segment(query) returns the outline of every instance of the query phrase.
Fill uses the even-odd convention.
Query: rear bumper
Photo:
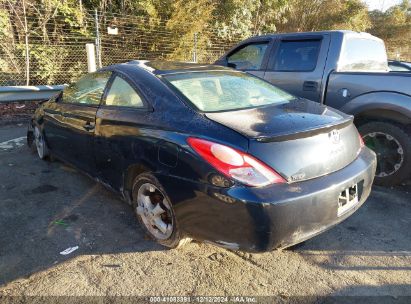
[[[365,201],[370,193],[376,166],[375,154],[367,148],[363,148],[356,160],[346,167],[329,175],[301,182],[289,184],[281,184],[260,188],[237,186],[227,189],[223,189],[166,176],[158,176],[173,203],[179,227],[187,234],[197,239],[214,243],[227,248],[256,252],[267,251],[277,248],[284,248],[303,241],[320,233],[344,220],[357,210]],[[351,209],[339,217],[337,216],[338,198],[341,192],[354,184],[358,184],[359,202]]]

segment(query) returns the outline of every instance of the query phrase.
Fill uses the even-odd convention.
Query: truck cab
[[[218,60],[216,64],[230,67],[253,74],[297,96],[328,105],[355,116],[355,122],[367,145],[377,153],[378,164],[376,178],[376,184],[387,185],[398,184],[410,177],[411,173],[411,73],[390,72],[384,41],[367,33],[348,31],[322,31],[318,32],[272,34],[249,38],[234,47]]]

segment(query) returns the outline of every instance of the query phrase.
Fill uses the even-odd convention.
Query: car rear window
[[[291,100],[295,99],[295,97],[268,83],[256,77],[241,72],[219,71],[210,71],[206,72],[195,72],[171,74],[163,77],[180,92],[199,110],[206,112],[210,112],[234,110],[263,106],[273,104],[285,103]]]

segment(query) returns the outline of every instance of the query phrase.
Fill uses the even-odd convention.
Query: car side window
[[[122,78],[118,76],[116,76],[110,88],[105,101],[105,105],[114,106],[134,107],[139,108],[143,108],[144,106],[143,102],[140,96],[128,82]]]
[[[276,56],[273,68],[273,70],[278,71],[313,71],[317,64],[318,55],[320,50],[321,40],[302,40],[300,41],[281,41]]]
[[[67,103],[82,104],[98,105],[100,102],[106,85],[111,75],[111,72],[94,72],[96,73],[91,73],[84,76],[79,80],[65,89],[63,95],[63,102]]]
[[[246,70],[258,70],[261,68],[262,62],[269,42],[262,42],[260,43],[255,43],[247,45],[241,48],[227,57],[227,61],[228,65],[237,69]]]

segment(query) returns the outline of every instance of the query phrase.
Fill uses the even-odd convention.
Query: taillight
[[[359,135],[360,147],[363,148],[365,146],[363,138],[362,137],[360,133]]]
[[[229,177],[247,185],[252,186],[264,186],[270,184],[286,182],[285,179],[272,169],[260,161],[247,154],[224,145],[201,139],[189,137],[187,141],[190,146],[206,161],[220,172]]]

